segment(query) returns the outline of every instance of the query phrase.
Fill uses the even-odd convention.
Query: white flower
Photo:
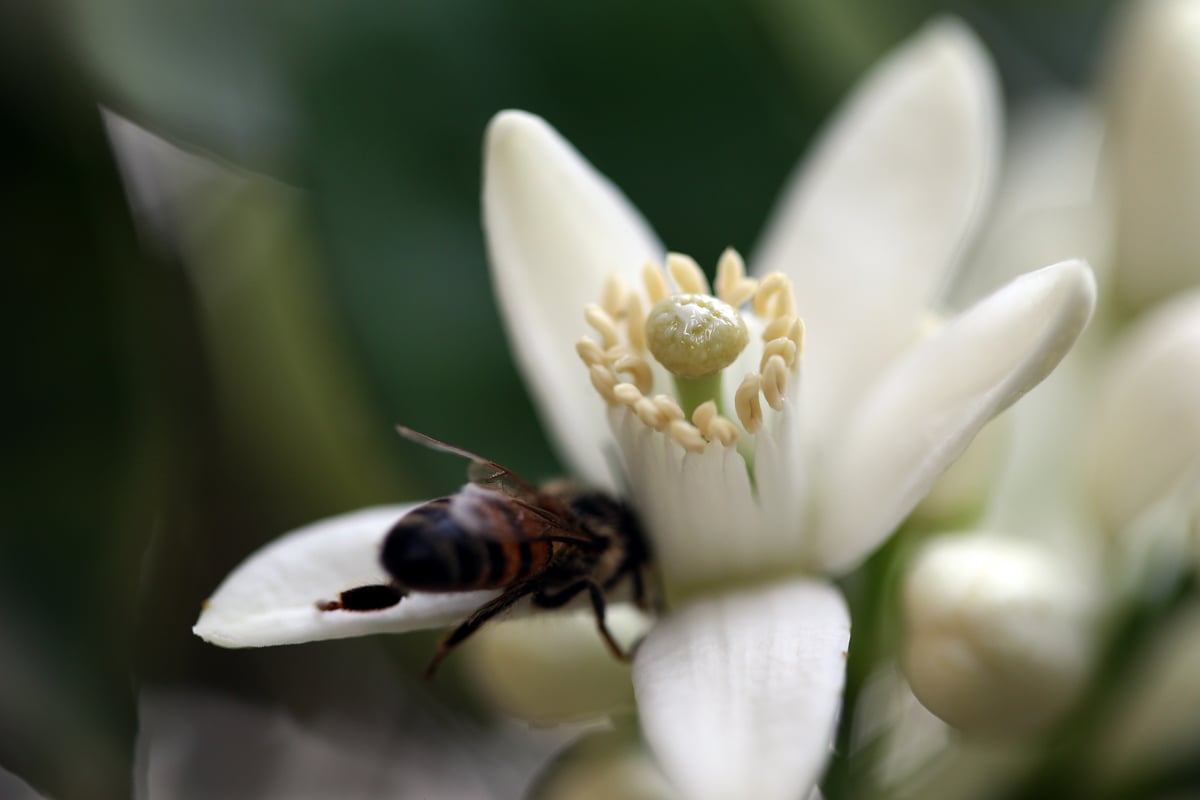
[[[803,796],[822,773],[840,702],[850,621],[840,592],[823,576],[851,570],[890,533],[984,424],[1044,378],[1068,350],[1090,315],[1095,288],[1087,265],[1067,261],[1021,277],[966,311],[941,322],[937,300],[989,194],[998,134],[997,98],[988,61],[969,32],[951,21],[934,24],[876,68],[824,135],[810,160],[791,182],[747,278],[735,251],[722,256],[716,295],[653,311],[655,316],[708,326],[707,308],[728,321],[715,374],[672,379],[659,359],[686,373],[714,356],[711,346],[666,339],[667,322],[637,323],[672,291],[659,268],[665,250],[626,199],[541,119],[518,111],[500,113],[486,135],[484,214],[496,288],[517,360],[551,432],[576,474],[599,486],[627,486],[644,523],[675,610],[653,628],[636,654],[633,677],[645,737],[669,779],[688,798]],[[284,538],[245,562],[214,594],[195,631],[225,645],[251,645],[334,637],[444,623],[480,601],[474,597],[415,595],[379,614],[320,613],[312,603],[352,585],[381,580],[373,549],[401,509],[383,509],[328,521]],[[708,282],[690,258],[666,256],[670,276],[683,293],[709,296]]]
[[[1116,278],[1122,301],[1141,309],[1200,281],[1196,255],[1200,248],[1200,228],[1195,224],[1200,208],[1200,94],[1200,6],[1192,0],[1143,0],[1131,6],[1113,62],[1108,113],[1110,123],[1109,152],[1116,175],[1117,193],[1116,241],[1117,251]]]

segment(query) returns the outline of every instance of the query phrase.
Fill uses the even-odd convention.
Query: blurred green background
[[[866,66],[937,13],[954,12],[975,28],[997,60],[1011,105],[1051,88],[1092,86],[1113,8],[1101,1],[664,0],[656,3],[451,0],[444,2],[235,2],[231,0],[3,0],[0,4],[0,108],[4,161],[1,254],[10,280],[4,295],[6,415],[0,548],[0,765],[52,797],[126,797],[132,790],[138,691],[147,685],[214,689],[304,713],[371,705],[373,683],[342,679],[368,662],[411,681],[428,653],[429,637],[393,637],[254,652],[217,650],[189,633],[202,600],[245,554],[282,532],[318,517],[362,506],[446,494],[462,480],[461,464],[405,444],[390,429],[397,421],[487,455],[535,479],[560,472],[509,355],[490,292],[479,215],[481,136],[492,113],[513,106],[541,113],[626,192],[671,246],[710,266],[725,245],[750,249],[781,185],[824,117]],[[159,235],[136,227],[97,105],[228,167],[226,178],[174,206]],[[431,691],[455,695],[454,672]]]

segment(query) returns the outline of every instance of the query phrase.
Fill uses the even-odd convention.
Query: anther
[[[683,420],[673,420],[668,426],[668,433],[673,439],[690,452],[699,453],[705,449],[707,442],[695,426]]]
[[[587,304],[584,308],[585,321],[600,334],[604,350],[619,344],[619,334],[615,323],[611,316],[601,306],[594,304]]]
[[[784,273],[776,272],[765,277],[759,284],[754,297],[753,308],[754,312],[761,317],[767,318],[769,309],[769,302],[774,295],[781,290],[788,287],[788,281]]]
[[[618,382],[617,376],[612,370],[605,366],[601,365],[594,365],[589,368],[589,376],[594,387],[603,398],[610,403],[615,403],[616,399],[613,393],[613,389]]]
[[[736,427],[733,423],[719,415],[715,401],[707,401],[696,408],[692,416],[692,421],[708,441],[716,441],[725,446],[729,446],[736,442],[739,434]]]
[[[702,431],[706,430],[709,426],[712,420],[716,418],[718,413],[715,401],[709,400],[697,406],[692,415],[692,422]]]
[[[645,393],[649,392],[653,386],[653,374],[649,364],[641,356],[631,353],[626,353],[614,361],[611,366],[617,372],[629,375],[640,392]],[[789,343],[788,340],[782,340]]]
[[[781,409],[786,398],[788,379],[788,367],[782,356],[772,355],[766,362],[762,375],[761,387],[763,395],[770,407],[777,411]]]
[[[627,306],[627,330],[630,347],[637,353],[642,353],[646,351],[645,326],[645,315],[640,295],[635,292],[629,295]]]
[[[796,363],[797,353],[797,346],[790,338],[780,337],[769,341],[765,344],[759,368],[765,373],[766,365],[771,358],[781,357],[787,366],[791,367]]]
[[[606,280],[602,292],[601,306],[613,319],[619,319],[623,314],[626,308],[629,291],[625,283],[619,275],[612,273]]]
[[[668,253],[666,260],[666,268],[669,273],[682,293],[701,295],[712,295],[711,289],[703,272],[694,259],[686,255],[678,253]]]
[[[761,426],[764,419],[759,397],[762,386],[762,376],[757,372],[746,375],[735,394],[735,407],[736,413],[743,427],[750,433],[756,433]]]
[[[642,397],[634,404],[633,409],[640,421],[647,426],[657,431],[663,430],[669,420],[662,413],[653,400],[647,397]]]
[[[739,307],[752,298],[758,290],[759,284],[756,280],[748,278],[744,278],[728,292],[728,297],[723,297],[724,300],[734,307]]]
[[[796,344],[797,352],[798,355],[803,353],[804,345],[804,339],[805,329],[803,321],[798,316],[788,330],[787,337]]]
[[[718,298],[734,306],[741,305],[731,300],[731,292],[745,279],[745,269],[743,260],[738,252],[732,248],[727,248],[722,254],[718,261],[715,283]]]
[[[739,437],[739,432],[736,426],[729,420],[723,417],[718,416],[712,420],[708,428],[704,431],[704,435],[711,441],[717,441],[722,445],[727,447],[733,445]]]
[[[768,341],[787,336],[790,338],[789,333],[793,325],[797,318],[793,316],[781,316],[768,323],[764,329],[762,335],[763,341]]]
[[[633,406],[643,399],[644,395],[636,386],[630,383],[622,382],[615,385],[612,390],[615,400],[622,405]]]
[[[668,421],[685,420],[685,415],[682,409],[674,398],[664,394],[659,394],[652,398],[653,402],[659,411]]]
[[[606,361],[605,355],[598,343],[588,337],[583,337],[576,344],[576,352],[584,363],[589,367],[604,364]]]
[[[647,262],[643,269],[642,275],[647,295],[652,305],[668,297],[671,293],[665,277],[661,269],[652,262]]]

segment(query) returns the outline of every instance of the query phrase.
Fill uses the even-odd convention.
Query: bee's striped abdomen
[[[541,526],[513,509],[508,498],[498,493],[480,492],[464,494],[438,499],[413,510],[398,522],[387,535],[381,556],[384,567],[401,586],[419,591],[446,592],[505,587],[542,569],[553,555],[551,542],[529,540],[541,533]]]

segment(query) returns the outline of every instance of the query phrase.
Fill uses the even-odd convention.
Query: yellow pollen
[[[762,386],[762,376],[756,372],[752,372],[745,377],[735,394],[735,410],[740,422],[747,432],[756,433],[762,425],[763,417],[759,396]]]
[[[711,289],[703,272],[694,259],[686,255],[677,253],[668,253],[666,261],[667,270],[682,293],[701,295],[712,295]]]
[[[642,274],[647,296],[652,305],[657,303],[671,295],[670,288],[662,271],[656,264],[649,262],[644,266]]]
[[[585,321],[600,334],[604,350],[615,347],[619,342],[619,332],[613,319],[602,307],[596,304],[587,304],[584,309]]]
[[[666,368],[675,375],[686,378],[699,378],[715,375],[735,360],[748,343],[749,336],[746,324],[736,309],[710,295],[700,294],[680,294],[661,300],[651,309],[646,321],[646,340],[649,351]]]

